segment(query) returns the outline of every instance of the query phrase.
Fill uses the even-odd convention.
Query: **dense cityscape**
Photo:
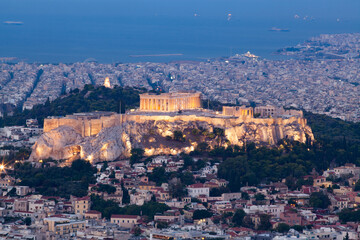
[[[286,55],[294,55],[297,59],[279,60],[270,60],[262,59],[249,53],[218,59],[212,59],[202,62],[186,62],[154,63],[150,62],[134,63],[103,64],[92,62],[65,64],[32,64],[21,62],[14,64],[0,63],[0,92],[2,103],[19,106],[25,109],[31,109],[34,105],[43,103],[48,99],[53,100],[72,89],[81,88],[86,84],[102,85],[106,77],[110,78],[111,85],[138,87],[144,87],[148,89],[160,89],[172,92],[184,90],[194,90],[202,92],[204,98],[208,98],[225,103],[272,105],[279,107],[292,107],[323,114],[349,121],[359,122],[360,118],[359,106],[360,102],[359,86],[360,82],[359,71],[360,34],[340,34],[336,35],[321,35],[295,47],[279,50],[277,54]],[[12,107],[4,106],[2,112],[11,111]]]
[[[5,126],[0,129],[0,155],[3,160],[0,166],[0,239],[60,239],[142,239],[283,240],[353,240],[360,239],[360,51],[360,34],[321,35],[298,45],[281,49],[275,52],[285,60],[267,60],[249,53],[203,61],[123,63],[105,64],[92,61],[64,64],[26,63],[7,58],[0,59],[1,119],[8,117],[31,116],[23,126]],[[218,102],[228,105],[222,111],[207,108]],[[88,113],[78,113],[77,109],[92,104]],[[61,106],[64,102],[73,104],[74,108],[70,110]],[[171,149],[155,154],[150,149]],[[201,106],[201,98],[208,100],[208,106]],[[65,116],[49,115],[60,110]]]

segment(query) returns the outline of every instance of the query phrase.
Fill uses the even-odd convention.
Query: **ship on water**
[[[273,27],[269,29],[269,31],[280,32],[288,32],[291,30],[287,29],[284,29]]]
[[[24,23],[20,21],[4,21],[3,24],[12,25],[23,25]]]

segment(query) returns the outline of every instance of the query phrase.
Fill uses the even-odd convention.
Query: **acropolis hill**
[[[30,160],[36,160],[50,158],[58,160],[62,159],[71,160],[81,158],[92,162],[107,161],[129,157],[132,148],[143,148],[147,156],[162,154],[177,154],[181,152],[189,152],[194,150],[200,142],[207,142],[211,148],[218,146],[237,145],[241,146],[247,142],[253,142],[258,145],[275,145],[280,140],[285,138],[305,143],[307,137],[313,140],[313,134],[305,119],[300,111],[278,109],[270,106],[254,108],[238,107],[223,107],[223,112],[215,112],[201,108],[200,93],[194,92],[178,92],[180,93],[150,94],[140,94],[140,108],[123,114],[108,112],[79,113],[62,117],[52,117],[44,120],[44,133],[34,145]],[[183,137],[181,141],[174,139],[174,131],[183,133]],[[218,136],[213,133],[216,128],[224,130],[224,136]],[[258,116],[254,119],[254,113]]]

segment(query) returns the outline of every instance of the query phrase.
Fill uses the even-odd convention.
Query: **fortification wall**
[[[230,128],[236,125],[252,123],[258,125],[285,125],[296,122],[302,127],[306,127],[307,123],[306,119],[299,117],[292,117],[287,119],[277,118],[253,118],[250,116],[245,116],[224,118],[220,116],[218,117],[209,117],[193,115],[179,115],[173,116],[159,115],[155,115],[117,114],[113,114],[115,115],[102,117],[98,119],[80,119],[64,118],[44,119],[44,133],[48,132],[61,126],[69,126],[74,128],[76,132],[80,134],[82,137],[93,136],[99,133],[102,129],[121,125],[122,122],[131,121],[138,123],[144,123],[148,121],[160,121],[175,122],[180,121],[187,122],[196,121],[205,122],[219,128]],[[280,138],[284,137],[279,129]]]
[[[107,128],[115,126],[120,125],[121,121],[121,115],[115,114],[111,116],[107,116],[96,119],[91,119],[81,118],[77,119],[73,118],[60,118],[44,119],[44,133],[48,132],[61,126],[69,126],[74,128],[76,132],[82,136],[82,137],[91,136],[98,134],[103,128]]]
[[[208,116],[188,115],[159,115],[129,114],[122,115],[116,114],[113,115],[90,119],[82,117],[70,116],[66,118],[44,119],[44,133],[34,145],[31,159],[37,160],[50,157],[56,159],[82,158],[91,161],[108,161],[123,157],[129,157],[132,148],[144,148],[146,155],[167,154],[177,154],[183,152],[189,152],[195,149],[199,140],[193,140],[188,132],[189,141],[182,143],[166,140],[168,136],[172,137],[175,131],[188,131],[197,128],[205,129],[211,133],[215,127],[224,129],[225,136],[228,141],[224,142],[222,146],[229,144],[242,146],[248,142],[253,142],[259,145],[276,145],[279,140],[286,138],[297,141],[304,142],[309,138],[314,139],[311,129],[306,123],[306,119],[294,117],[286,119],[276,118],[254,118],[247,116],[237,117],[225,117],[221,115]],[[214,146],[220,144],[213,139],[206,139]]]

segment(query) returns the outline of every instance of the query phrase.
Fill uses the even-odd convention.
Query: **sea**
[[[263,58],[274,59],[279,57],[274,53],[277,49],[298,44],[312,37],[322,34],[349,33],[360,32],[360,0],[0,0],[0,57],[14,57],[21,61],[45,63],[68,63],[86,61],[96,61],[104,63],[133,62],[163,62],[183,60],[203,60],[240,54],[248,51]],[[288,31],[269,31],[272,27]]]

